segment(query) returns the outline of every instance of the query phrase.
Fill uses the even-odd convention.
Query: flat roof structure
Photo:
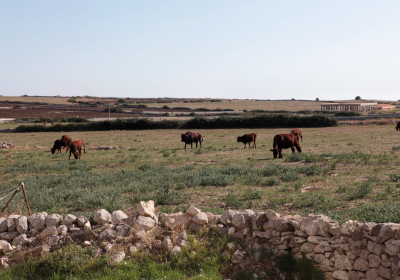
[[[395,105],[387,104],[378,104],[377,107],[378,105],[378,110],[384,110],[386,111],[393,110],[397,107]]]
[[[351,112],[364,112],[369,111],[378,110],[378,108],[377,103],[359,103],[355,102],[353,103],[329,103],[321,104],[321,111],[336,112],[344,111]]]

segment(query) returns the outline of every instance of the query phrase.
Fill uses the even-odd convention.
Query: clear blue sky
[[[20,1],[0,0],[0,94],[6,96],[35,95],[141,97],[190,97],[274,99],[315,99],[326,100],[353,99],[358,95],[365,99],[400,100],[400,0],[357,0],[227,1],[97,1]]]

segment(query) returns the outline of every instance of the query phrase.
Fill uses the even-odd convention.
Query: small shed
[[[379,104],[377,106],[379,111],[380,110],[387,111],[394,110],[395,110],[396,106],[395,105],[385,104]]]

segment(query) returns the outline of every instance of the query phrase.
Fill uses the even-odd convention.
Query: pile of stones
[[[14,148],[15,146],[14,144],[8,143],[4,141],[5,142],[0,142],[0,149],[5,148]]]
[[[268,208],[265,212],[241,211],[229,210],[221,215],[201,211],[192,205],[185,212],[155,214],[154,201],[139,202],[136,212],[130,216],[119,210],[111,213],[103,209],[96,211],[90,220],[83,216],[48,214],[44,212],[35,214],[28,217],[17,215],[0,218],[0,264],[6,268],[11,263],[28,255],[39,256],[60,249],[63,245],[75,243],[84,246],[94,246],[100,254],[109,254],[112,263],[119,262],[138,251],[149,253],[154,249],[167,251],[177,256],[183,247],[187,246],[187,232],[198,232],[204,230],[213,231],[219,235],[235,237],[249,245],[245,249],[230,242],[224,252],[234,265],[245,267],[261,259],[266,252],[272,252],[276,255],[291,254],[295,257],[306,256],[315,260],[328,278],[345,280],[372,279],[400,279],[399,273],[400,261],[400,225],[392,223],[361,223],[351,220],[341,225],[337,222],[324,215],[292,216],[282,216]],[[161,234],[156,234],[157,231],[164,229]]]

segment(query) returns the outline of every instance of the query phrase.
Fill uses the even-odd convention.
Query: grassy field
[[[320,110],[323,102],[307,101],[284,101],[266,100],[262,101],[248,100],[230,100],[232,101],[214,102],[178,103],[165,104],[161,103],[147,103],[146,106],[160,108],[166,105],[170,107],[185,107],[193,109],[204,108],[213,110],[218,108],[223,109],[232,109],[236,111],[240,111],[245,110],[249,111],[254,110],[262,110],[275,111],[284,110],[293,112],[307,110]]]
[[[0,195],[4,196],[21,182],[25,182],[32,212],[46,211],[50,213],[81,213],[91,216],[94,210],[105,208],[111,211],[121,209],[129,213],[136,211],[136,203],[141,200],[155,199],[158,209],[167,212],[182,210],[193,204],[205,211],[221,213],[230,208],[239,209],[250,208],[261,211],[270,208],[286,214],[325,213],[342,222],[349,219],[382,222],[400,222],[400,183],[399,134],[392,125],[368,126],[341,126],[330,128],[303,128],[302,154],[289,155],[290,150],[284,150],[283,159],[274,160],[270,151],[273,135],[281,133],[288,133],[291,129],[261,129],[252,131],[242,129],[208,130],[200,131],[204,138],[203,148],[183,150],[184,144],[180,142],[180,134],[187,131],[167,130],[89,132],[67,133],[73,139],[82,138],[86,144],[87,152],[80,161],[68,159],[68,154],[51,154],[50,149],[55,139],[61,138],[62,133],[0,133],[0,142],[5,141],[15,144],[17,148],[0,150],[1,173],[0,178],[4,183],[0,188]],[[257,149],[243,149],[243,144],[235,142],[238,135],[257,132]],[[26,213],[22,196],[18,194],[6,211]],[[99,150],[98,146],[117,146],[116,150]],[[6,200],[1,200],[0,207],[4,205]]]
[[[0,101],[19,102],[30,102],[28,103],[35,102],[45,103],[56,104],[68,104],[67,99],[68,101],[69,97],[40,97],[24,96],[26,97],[18,96],[0,96]]]

